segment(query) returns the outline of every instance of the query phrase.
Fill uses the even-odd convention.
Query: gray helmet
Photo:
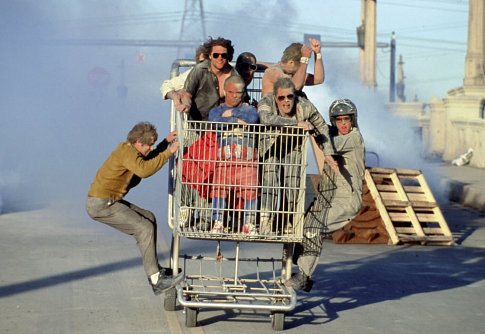
[[[357,109],[355,105],[351,100],[347,99],[340,99],[333,101],[329,108],[329,115],[330,121],[333,126],[336,126],[336,117],[344,115],[350,115],[352,123],[352,126],[357,127]]]

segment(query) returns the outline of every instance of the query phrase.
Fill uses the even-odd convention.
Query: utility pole
[[[482,0],[470,0],[469,5],[468,41],[467,46],[467,53],[465,61],[465,77],[463,81],[464,86],[470,86],[481,87],[485,86],[485,43],[484,39],[485,25],[485,2]]]
[[[392,32],[390,47],[391,50],[390,55],[390,82],[389,101],[391,102],[395,102],[395,73],[396,51],[396,45],[395,34],[396,33]]]
[[[198,40],[202,43],[207,37],[205,27],[205,21],[203,4],[203,0],[185,0],[184,10],[179,38],[180,41],[193,40]],[[186,58],[193,59],[195,55],[195,49],[189,49],[185,47],[179,47],[178,52],[178,58]]]
[[[357,30],[360,48],[359,53],[359,76],[362,83],[369,88],[376,89],[377,85],[376,78],[376,0],[362,0],[361,5],[361,25]]]

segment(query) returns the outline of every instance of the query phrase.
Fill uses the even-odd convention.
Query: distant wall
[[[475,151],[469,165],[485,169],[485,112],[483,111],[485,103],[485,89],[473,87],[460,87],[449,91],[447,96],[441,100],[435,97],[428,103],[388,103],[389,110],[401,116],[410,117],[416,120],[415,126],[420,129],[423,142],[423,157],[439,157],[450,162],[458,156],[464,153],[470,148]]]

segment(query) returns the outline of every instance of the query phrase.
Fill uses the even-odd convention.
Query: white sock
[[[150,276],[150,280],[153,285],[157,284],[159,277],[159,272],[156,273]]]

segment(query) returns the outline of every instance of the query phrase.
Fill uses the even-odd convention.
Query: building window
[[[485,119],[485,100],[482,100],[481,103],[480,107],[479,116],[481,119]]]

